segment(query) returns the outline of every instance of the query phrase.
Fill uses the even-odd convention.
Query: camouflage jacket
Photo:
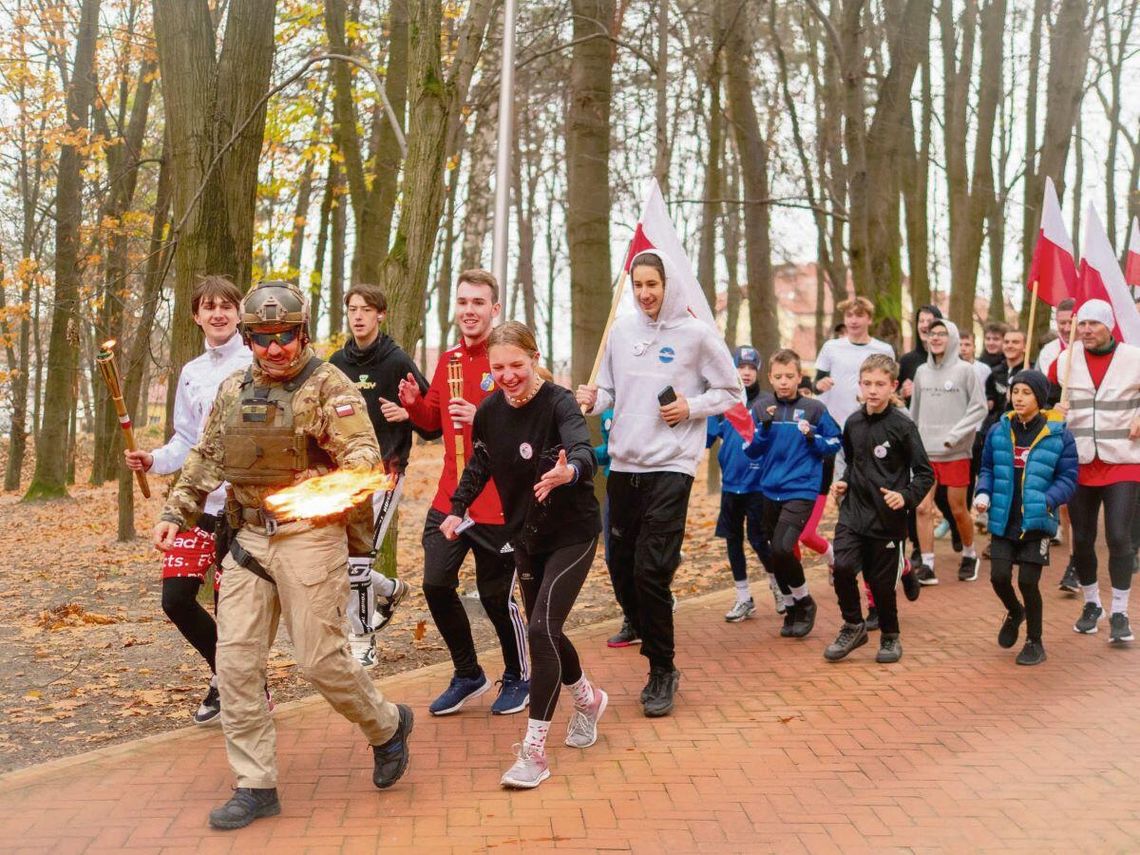
[[[331,456],[337,467],[372,469],[382,465],[381,453],[363,399],[354,384],[336,367],[324,362],[308,379],[293,395],[294,430],[309,435]],[[206,496],[224,481],[224,431],[240,401],[244,370],[230,375],[221,385],[197,445],[191,450],[181,470],[181,475],[168,497],[160,519],[188,528],[200,516]],[[234,498],[245,508],[260,508],[265,497],[280,488],[234,485]],[[255,361],[251,367],[255,384],[264,386],[277,383],[262,372]],[[314,353],[306,347],[297,363],[303,366]],[[310,473],[300,473],[296,480],[304,480]]]

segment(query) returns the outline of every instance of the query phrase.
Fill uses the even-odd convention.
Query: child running
[[[1013,377],[1010,389],[1013,412],[1004,414],[986,436],[974,504],[981,511],[988,511],[991,536],[991,584],[1008,611],[998,634],[998,645],[1007,649],[1015,646],[1022,621],[1026,622],[1026,643],[1016,659],[1018,665],[1032,666],[1045,662],[1046,654],[1042,642],[1043,607],[1039,584],[1043,567],[1049,563],[1049,544],[1059,525],[1058,509],[1069,501],[1077,489],[1078,457],[1075,441],[1058,412],[1045,409],[1051,385],[1045,375],[1035,370],[1022,370]],[[1012,585],[1012,563],[1018,562],[1018,584],[1024,603],[1019,602]]]
[[[721,444],[717,457],[721,472],[721,500],[715,535],[725,540],[726,551],[736,591],[736,601],[724,617],[727,622],[740,622],[752,617],[756,609],[749,587],[746,556],[744,546],[746,523],[748,541],[770,578],[778,614],[785,612],[784,599],[777,586],[772,572],[770,547],[763,533],[763,497],[760,491],[761,462],[746,455],[738,432],[723,415],[709,416],[706,443],[709,448],[720,438]],[[761,355],[752,346],[740,346],[733,353],[733,359],[745,390],[747,406],[751,407],[759,396],[758,373]]]
[[[839,661],[868,640],[855,574],[861,570],[871,585],[879,615],[881,634],[877,663],[896,663],[902,656],[895,588],[903,567],[908,509],[913,510],[934,484],[934,475],[916,426],[901,410],[901,400],[894,394],[898,384],[898,364],[886,354],[874,354],[866,359],[860,368],[859,383],[863,404],[845,423],[842,444],[848,465],[843,479],[835,482],[832,490],[841,501],[835,537],[835,589],[844,621],[836,640],[823,652],[827,661]]]
[[[773,392],[760,395],[752,407],[760,427],[745,452],[750,457],[763,457],[760,488],[764,498],[764,529],[772,551],[772,563],[777,582],[784,596],[786,611],[781,637],[807,637],[814,625],[817,606],[810,594],[798,552],[798,542],[815,506],[823,473],[823,460],[838,453],[840,445],[838,427],[821,402],[800,396],[798,386],[802,372],[800,358],[793,350],[776,351],[770,360],[769,379]]]
[[[528,618],[532,666],[530,718],[514,764],[500,779],[503,787],[533,789],[550,776],[545,744],[562,683],[572,692],[574,708],[565,742],[571,747],[586,748],[597,742],[597,724],[607,705],[607,693],[592,686],[584,674],[576,650],[563,633],[563,625],[592,565],[600,531],[600,510],[592,488],[596,462],[586,423],[572,392],[542,379],[538,372],[539,353],[532,331],[514,320],[494,329],[487,340],[491,371],[498,390],[480,404],[473,420],[473,454],[451,499],[451,514],[440,525],[441,534],[453,540],[468,508],[492,477],[503,503],[506,531],[515,548],[515,561]]]

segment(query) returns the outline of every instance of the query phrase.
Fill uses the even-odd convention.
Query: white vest
[[[1070,382],[1068,427],[1076,442],[1080,463],[1087,464],[1096,456],[1106,463],[1128,464],[1140,463],[1140,442],[1128,439],[1131,422],[1140,415],[1140,347],[1118,343],[1099,389],[1095,388],[1086,362],[1083,344],[1074,341]],[[1066,353],[1060,357],[1058,374],[1063,373],[1068,357]]]

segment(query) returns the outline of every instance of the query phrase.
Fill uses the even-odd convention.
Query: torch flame
[[[375,492],[394,489],[396,478],[381,471],[338,470],[329,474],[315,477],[266,497],[265,506],[281,521],[308,519],[337,515],[364,501]]]
[[[102,343],[100,346],[101,350],[108,351],[113,349],[117,345],[117,340],[112,339]]]

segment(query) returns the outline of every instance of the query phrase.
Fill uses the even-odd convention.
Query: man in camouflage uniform
[[[205,497],[224,480],[233,485],[225,516],[236,531],[222,565],[226,573],[219,606],[217,663],[227,754],[237,782],[232,799],[209,814],[211,827],[239,828],[259,817],[279,814],[274,726],[264,701],[266,662],[279,619],[285,620],[302,673],[341,715],[359,725],[374,750],[374,784],[388,788],[405,772],[413,717],[409,706],[388,703],[349,652],[343,626],[343,605],[348,598],[346,529],[343,518],[278,523],[263,507],[265,496],[312,476],[343,467],[370,470],[381,466],[381,454],[360,393],[342,372],[317,358],[308,344],[308,305],[297,286],[268,280],[249,292],[240,306],[241,331],[254,356],[251,367],[224,380],[197,446],[190,453],[153,534],[158,549],[169,549],[178,531],[191,525],[201,512]]]

